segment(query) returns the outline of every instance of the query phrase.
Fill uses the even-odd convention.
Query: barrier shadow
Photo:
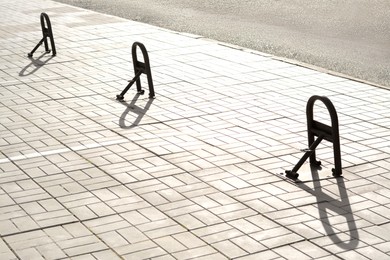
[[[40,59],[44,57],[46,53],[42,53],[38,58],[28,57],[31,62],[27,65],[19,72],[19,76],[27,76],[33,74],[38,70],[44,65],[51,60],[54,56],[50,56],[50,57],[43,61]],[[27,73],[26,72],[31,66],[35,66],[35,68],[31,71]]]
[[[338,246],[343,249],[350,250],[357,248],[359,241],[359,236],[355,221],[351,207],[343,177],[329,178],[329,180],[334,180],[337,182],[333,185],[337,185],[341,201],[324,192],[320,180],[318,171],[322,168],[311,164],[310,169],[312,176],[312,181],[302,181],[296,182],[297,186],[316,197],[320,220],[328,237]],[[347,225],[347,230],[338,231],[333,228],[329,216],[330,211],[344,217]],[[347,241],[339,237],[349,233],[349,240]],[[309,187],[306,183],[312,183],[314,187]],[[341,222],[337,224],[342,224],[345,222]]]
[[[145,107],[142,108],[136,105],[136,103],[139,98],[142,94],[141,93],[137,93],[133,98],[130,103],[127,103],[123,101],[118,102],[120,103],[127,107],[120,117],[119,120],[119,124],[122,129],[130,129],[135,127],[138,126],[142,119],[145,115],[151,106],[154,100],[153,98],[149,98],[145,106]],[[126,125],[126,118],[130,112],[137,115],[137,117],[134,122],[130,125]]]

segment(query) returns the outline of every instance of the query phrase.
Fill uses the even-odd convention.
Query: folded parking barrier
[[[120,94],[116,96],[116,100],[122,101],[124,100],[124,96],[133,84],[136,83],[137,89],[137,94],[144,94],[144,90],[142,90],[141,82],[140,77],[142,74],[146,74],[149,88],[149,98],[154,98],[155,96],[154,88],[150,66],[149,57],[147,51],[145,47],[142,43],[138,42],[134,42],[132,46],[132,55],[134,71],[135,75],[133,79],[129,80],[129,84],[125,88]],[[137,47],[139,47],[143,55],[144,62],[139,61],[137,55]]]
[[[285,171],[287,177],[295,180],[299,177],[298,171],[305,161],[310,157],[310,163],[313,165],[320,166],[321,162],[316,160],[316,155],[315,150],[322,140],[326,140],[333,143],[334,161],[335,168],[332,168],[333,176],[337,177],[342,175],[341,156],[340,144],[339,131],[338,118],[336,110],[331,101],[327,97],[323,96],[317,96],[315,95],[310,98],[307,103],[306,112],[307,117],[308,139],[309,148],[304,150],[305,154],[303,156],[295,166],[292,170]],[[313,111],[314,103],[318,100],[323,102],[328,110],[331,120],[331,126],[329,126],[317,121],[313,117]]]
[[[43,37],[35,47],[29,54],[28,52],[28,57],[32,57],[34,52],[35,52],[42,43],[44,43],[46,53],[50,53],[50,49],[48,48],[48,44],[47,37],[48,39],[49,37],[52,50],[52,56],[56,56],[56,51],[53,34],[51,24],[49,17],[46,13],[41,13],[40,18],[41,25]],[[46,27],[45,25],[46,22]]]

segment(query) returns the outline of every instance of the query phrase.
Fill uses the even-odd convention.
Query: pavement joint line
[[[376,162],[378,162],[389,159],[390,158],[390,154],[389,157],[380,159],[374,160],[368,162],[355,164],[353,165],[343,167],[343,169],[347,169],[355,167],[364,165],[368,164],[372,164]]]
[[[98,249],[92,252],[95,253],[93,254],[106,251],[111,248],[103,241],[103,240],[98,237],[99,241],[100,241],[108,247],[103,249]],[[80,253],[78,254],[73,254],[71,258],[76,258],[81,257],[81,258],[85,257],[86,254],[84,253]],[[62,258],[58,258],[58,260],[63,260],[61,259],[68,260],[69,258],[69,257],[60,257]],[[112,252],[114,252],[116,256],[120,257],[120,256],[116,251],[112,250]]]
[[[56,75],[54,76],[49,76],[46,78],[29,78],[23,79],[23,75],[20,80],[8,81],[4,81],[0,82],[0,85],[5,86],[12,85],[16,85],[32,83],[39,82],[46,82],[48,81],[61,79],[64,77]]]
[[[44,157],[50,155],[59,154],[67,152],[75,152],[90,149],[108,146],[110,145],[121,144],[127,142],[127,140],[119,140],[115,141],[107,141],[99,143],[95,143],[82,145],[59,149],[33,153],[22,155],[15,156],[2,159],[0,159],[0,164],[2,163],[18,161],[26,159],[28,159],[40,157]]]
[[[82,221],[78,220],[74,220],[76,221],[71,221],[57,224],[53,225],[52,225],[41,227],[36,228],[23,231],[16,232],[8,234],[1,235],[1,237],[9,237],[11,236],[23,234],[31,232],[38,231],[43,229],[54,228],[52,227],[57,227],[70,224],[78,223],[82,223]],[[89,220],[88,218],[87,222]]]
[[[101,96],[100,95],[99,93],[93,93],[95,94],[77,95],[79,96],[68,97],[54,98],[43,100],[35,101],[38,102],[44,102],[55,101],[68,100],[76,98],[80,98],[81,99],[85,97]],[[40,92],[43,94],[44,94],[44,92]],[[32,103],[36,103],[34,102],[29,102]]]

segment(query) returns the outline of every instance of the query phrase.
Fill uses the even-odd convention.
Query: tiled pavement
[[[0,148],[0,259],[246,259],[390,259],[390,92],[386,90],[277,60],[268,55],[229,47],[197,36],[180,34],[143,24],[76,8],[45,0],[0,0],[0,69],[1,101]],[[306,163],[300,173],[301,182],[294,183],[283,178],[280,173],[293,167],[301,156],[300,149],[307,145],[305,103],[311,95],[325,95],[331,99],[339,115],[343,171],[343,178],[332,178],[329,169],[334,165],[331,144],[323,142],[316,153],[325,165],[321,171],[311,171]],[[133,88],[127,94],[125,103],[116,102],[115,97],[133,76],[130,45],[136,41],[144,43],[149,52],[156,94],[156,99],[138,95]],[[26,55],[41,38],[39,15],[44,11],[51,17],[58,56],[44,55],[42,46],[30,60]],[[320,103],[315,109],[317,119],[327,122],[330,116]]]

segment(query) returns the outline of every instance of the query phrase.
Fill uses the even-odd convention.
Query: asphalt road
[[[253,49],[263,52],[303,62],[385,86],[390,87],[390,0],[231,0],[149,0],[145,1],[135,0],[56,0],[56,1],[151,24],[178,31],[191,33]]]

